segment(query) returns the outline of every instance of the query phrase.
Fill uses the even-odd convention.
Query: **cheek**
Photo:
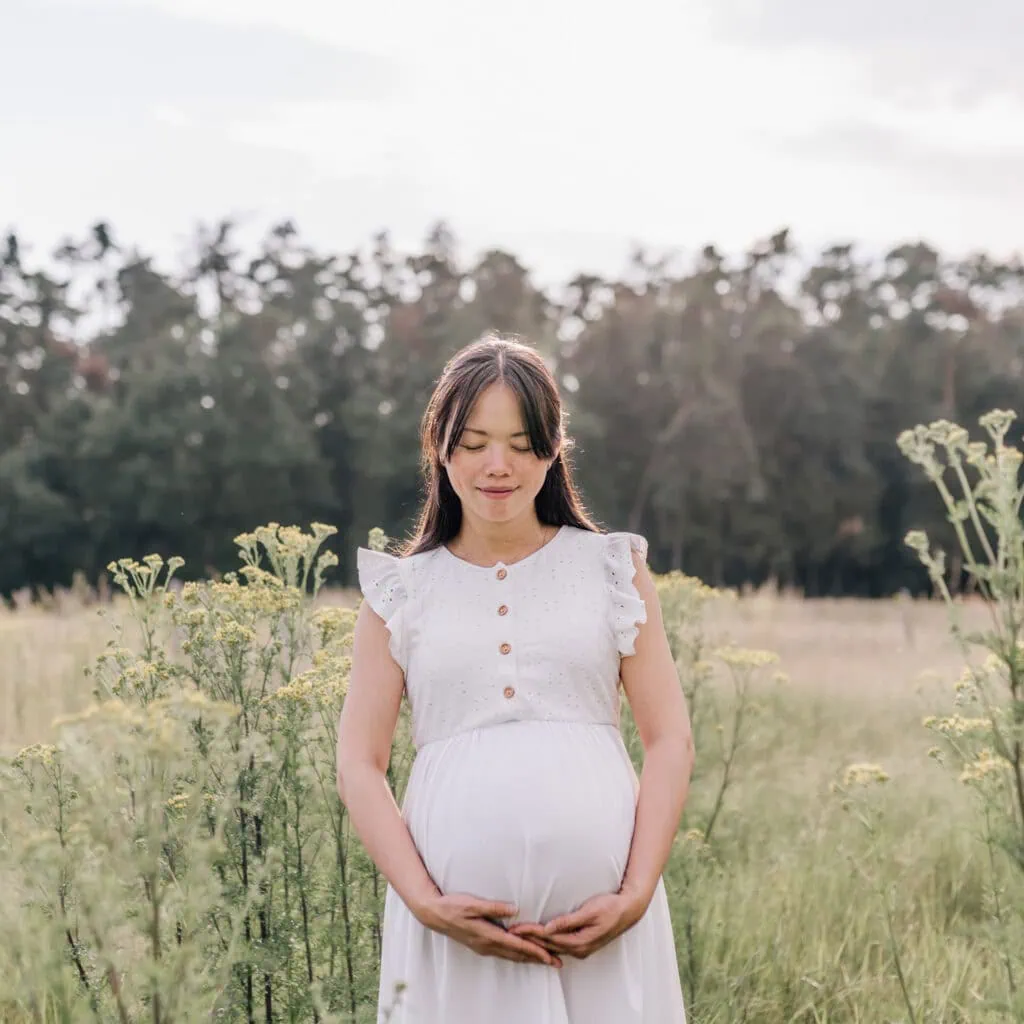
[[[453,487],[458,492],[463,491],[466,486],[469,473],[466,467],[460,464],[460,460],[453,458],[448,464],[446,468],[449,480]]]

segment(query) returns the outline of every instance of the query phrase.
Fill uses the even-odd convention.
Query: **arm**
[[[633,840],[621,892],[634,897],[644,910],[651,900],[670,853],[688,793],[695,753],[688,711],[665,631],[660,604],[653,580],[641,557],[633,551],[636,588],[647,609],[647,622],[639,626],[634,655],[622,659],[621,676],[645,752],[639,792]]]
[[[404,687],[404,676],[388,650],[389,634],[384,621],[364,602],[357,617],[353,645],[352,669],[338,729],[337,758],[337,787],[340,798],[347,808],[354,827],[370,857],[410,910],[420,919],[431,899],[439,894],[415,846],[385,777]]]

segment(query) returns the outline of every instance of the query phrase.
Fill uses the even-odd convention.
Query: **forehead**
[[[465,429],[473,433],[512,432],[525,432],[525,425],[518,397],[508,386],[500,382],[494,382],[480,393],[469,412]]]

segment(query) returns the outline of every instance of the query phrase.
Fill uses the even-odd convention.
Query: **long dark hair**
[[[426,491],[414,536],[402,547],[403,556],[431,550],[456,538],[462,523],[462,505],[450,482],[443,462],[449,460],[461,436],[475,402],[482,391],[495,382],[502,382],[516,394],[533,451],[539,458],[550,458],[558,451],[534,503],[540,523],[557,526],[568,525],[595,532],[601,532],[589,518],[574,484],[569,454],[573,442],[565,435],[562,402],[555,379],[537,351],[513,336],[490,333],[458,352],[446,364],[425,411],[421,426],[421,464]]]

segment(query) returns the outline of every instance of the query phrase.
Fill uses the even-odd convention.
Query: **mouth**
[[[480,492],[486,497],[491,499],[498,500],[505,498],[515,492],[516,488],[479,488]]]

